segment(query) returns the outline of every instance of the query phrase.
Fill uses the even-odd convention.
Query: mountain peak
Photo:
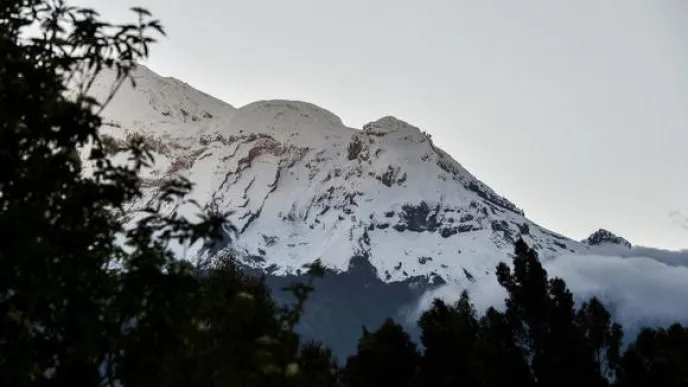
[[[420,141],[428,140],[428,136],[417,127],[412,125],[407,122],[392,116],[385,116],[377,120],[366,124],[363,127],[364,133],[372,135],[381,136],[393,133],[397,133],[405,136],[409,139]]]
[[[143,125],[160,124],[191,126],[195,128],[212,126],[230,120],[236,109],[230,105],[216,98],[198,90],[183,82],[173,78],[161,76],[145,66],[139,64],[130,75],[137,85],[132,87],[131,82],[125,82],[103,111],[104,117],[115,125],[131,128]],[[100,72],[90,91],[90,95],[100,101],[105,101],[113,89],[113,83],[117,73],[111,69],[106,69]]]
[[[257,101],[244,106],[239,110],[252,115],[262,115],[264,119],[268,119],[276,121],[292,121],[293,124],[302,124],[306,123],[326,127],[343,127],[344,125],[340,117],[329,111],[314,104],[308,102],[292,100],[274,99]]]
[[[145,197],[149,199],[169,176],[180,174],[196,184],[190,197],[201,205],[234,211],[230,219],[239,231],[237,236],[212,253],[233,252],[245,265],[276,275],[298,274],[302,265],[319,258],[330,269],[346,273],[354,261],[367,261],[384,282],[399,282],[420,279],[466,282],[468,271],[473,279],[488,275],[498,262],[507,258],[515,238],[523,237],[545,256],[585,249],[584,245],[545,230],[526,218],[521,210],[471,174],[449,155],[433,144],[429,136],[417,127],[393,116],[386,116],[365,125],[362,130],[346,127],[337,115],[312,103],[282,99],[257,101],[236,109],[175,79],[162,77],[143,67],[136,72],[137,88],[128,86],[115,96],[105,113],[107,121],[103,131],[118,145],[135,132],[155,146],[155,163],[145,177]],[[180,247],[180,251],[192,258],[204,252]],[[99,79],[98,87],[106,88],[108,79]],[[197,210],[180,206],[181,212]]]
[[[631,243],[625,239],[616,235],[609,231],[604,229],[599,229],[590,235],[589,237],[582,241],[582,242],[592,246],[596,246],[606,244],[613,244],[622,246],[628,248],[632,247]]]
[[[381,127],[396,129],[404,128],[405,129],[412,129],[419,130],[418,128],[412,125],[407,122],[394,116],[388,115],[381,118],[366,125],[366,126]]]

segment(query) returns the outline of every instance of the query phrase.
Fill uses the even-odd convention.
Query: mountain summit
[[[623,246],[630,249],[632,246],[630,242],[623,238],[618,236],[607,230],[603,229],[599,229],[582,242],[592,246],[597,246],[606,244]]]
[[[121,143],[134,134],[143,136],[154,147],[156,163],[146,175],[147,193],[151,196],[165,179],[173,174],[181,174],[195,183],[193,198],[203,205],[235,211],[231,219],[240,232],[232,242],[220,247],[213,253],[234,252],[249,267],[279,276],[298,274],[302,265],[320,258],[328,269],[338,272],[347,272],[353,262],[365,262],[382,282],[396,282],[414,279],[435,283],[474,280],[492,272],[497,262],[505,259],[511,251],[514,239],[522,238],[545,258],[567,252],[581,252],[591,248],[588,244],[577,242],[545,229],[526,218],[522,210],[480,181],[440,148],[420,129],[395,117],[387,116],[367,124],[361,129],[346,127],[335,114],[310,103],[284,100],[258,101],[237,109],[172,78],[163,78],[141,65],[134,74],[136,89],[126,84],[104,111],[105,123],[102,132],[113,145],[113,155]],[[103,98],[109,89],[110,75],[104,73],[94,87],[94,97]]]

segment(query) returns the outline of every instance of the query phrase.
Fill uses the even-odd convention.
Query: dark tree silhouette
[[[334,387],[339,385],[338,377],[339,373],[338,367],[332,351],[319,342],[309,342],[302,345],[300,350],[299,363],[298,363],[303,375],[298,385],[306,387]]]
[[[419,384],[425,386],[475,386],[479,377],[475,371],[475,349],[479,326],[475,310],[469,299],[468,293],[464,291],[455,305],[450,306],[439,300],[434,301],[432,307],[421,316],[418,324],[422,332],[421,339],[424,349],[419,377]]]
[[[495,387],[513,384],[526,387],[536,385],[529,369],[526,353],[516,342],[513,328],[503,313],[489,307],[484,316],[480,320],[480,331],[475,353],[476,363],[477,386]]]
[[[163,204],[193,205],[186,197],[192,186],[179,176],[166,181],[150,204],[137,214],[126,213],[127,204],[142,196],[140,170],[153,162],[149,149],[141,137],[134,137],[122,151],[129,155],[129,163],[120,166],[110,162],[108,145],[99,134],[100,112],[123,82],[133,81],[129,74],[164,29],[145,9],[134,8],[135,24],[108,24],[94,10],[69,6],[63,0],[4,1],[0,5],[0,236],[0,386],[148,386],[293,385],[310,377],[299,369],[299,337],[294,333],[312,284],[295,284],[288,289],[296,295],[297,304],[276,307],[262,281],[242,275],[231,260],[215,264],[200,273],[191,263],[177,260],[167,247],[172,240],[184,244],[203,243],[207,249],[230,228],[224,214],[198,208],[201,220],[192,223],[175,212],[162,211]],[[89,89],[102,70],[112,70],[116,75],[109,98],[99,102],[89,97]],[[309,268],[311,275],[322,274],[318,263]],[[130,215],[138,215],[137,222],[126,223]],[[305,348],[303,363],[313,351]]]
[[[620,360],[617,373],[617,386],[622,387],[645,387],[654,386],[669,387],[688,386],[688,328],[684,327],[679,324],[675,324],[666,329],[661,329],[646,328],[641,331],[634,342],[624,352]]]
[[[606,385],[608,382],[597,360],[599,353],[607,347],[595,348],[586,341],[587,330],[576,318],[577,314],[573,298],[564,281],[558,278],[548,279],[547,273],[540,262],[536,251],[528,247],[522,239],[515,243],[515,256],[512,271],[504,262],[498,266],[497,273],[499,283],[504,287],[508,294],[505,315],[514,330],[516,343],[522,348],[532,371],[532,375],[538,386],[553,386]],[[603,340],[602,345],[608,342]]]
[[[402,327],[391,319],[387,319],[377,331],[370,333],[364,328],[362,336],[358,344],[358,350],[356,354],[348,359],[342,373],[342,377],[345,384],[350,387],[385,386],[411,386],[414,382],[419,360],[419,354],[415,345]]]
[[[621,342],[623,337],[623,331],[620,324],[612,322],[610,314],[598,299],[594,297],[582,304],[578,312],[576,319],[583,331],[584,341],[589,348],[593,351],[595,363],[599,366],[598,373],[608,379],[613,379],[619,361],[620,355]]]

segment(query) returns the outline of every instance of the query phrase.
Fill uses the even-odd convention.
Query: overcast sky
[[[673,249],[688,248],[688,21],[688,0],[461,1],[457,0],[193,0],[79,0],[99,10],[106,19],[121,20],[131,4],[147,7],[165,24],[169,37],[155,46],[147,65],[162,75],[178,78],[237,107],[259,99],[279,98],[305,100],[333,111],[353,128],[386,115],[394,115],[432,134],[435,142],[487,184],[522,207],[529,219],[578,240],[602,226],[638,244]]]

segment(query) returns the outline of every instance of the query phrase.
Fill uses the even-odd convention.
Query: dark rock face
[[[382,182],[385,186],[390,187],[394,184],[402,185],[407,179],[407,175],[405,172],[401,172],[397,166],[397,168],[391,167],[393,166],[388,166],[387,170],[381,175],[375,177],[378,181]]]
[[[603,229],[599,229],[599,230],[590,235],[587,239],[583,240],[582,242],[592,246],[599,245],[606,243],[619,245],[628,248],[632,247],[631,243],[625,239],[614,234],[607,230]]]
[[[462,224],[458,227],[458,231],[459,233],[463,233],[473,231],[474,227],[470,224]]]
[[[448,238],[458,233],[459,232],[458,227],[454,227],[448,228],[450,227],[444,227],[446,228],[442,228],[440,233],[443,238]]]
[[[439,210],[439,206],[433,209],[430,208],[427,203],[423,201],[418,206],[408,205],[403,205],[402,210],[400,224],[402,226],[410,231],[418,232],[427,231],[434,232],[441,225],[437,218]]]
[[[361,152],[363,148],[363,145],[359,137],[353,137],[351,142],[349,143],[348,148],[348,160],[354,160],[358,157]]]
[[[375,269],[364,256],[352,258],[349,271],[341,273],[327,271],[324,277],[316,280],[314,286],[315,290],[307,301],[304,314],[297,330],[305,339],[320,340],[333,349],[340,363],[344,362],[348,356],[354,353],[364,325],[371,330],[377,329],[388,316],[403,324],[407,321],[406,315],[425,291],[443,285],[443,281],[430,281],[424,278],[413,277],[401,282],[385,283],[378,278]],[[273,297],[280,303],[290,303],[294,301],[293,296],[281,289],[290,283],[307,281],[306,276],[275,276],[269,274],[265,276],[266,283],[272,291]],[[414,338],[418,338],[415,324],[407,324],[407,328]]]
[[[301,335],[303,340],[316,340],[322,342],[333,350],[339,364],[345,362],[347,357],[355,353],[358,340],[362,333],[362,327],[372,330],[377,329],[387,317],[392,317],[408,331],[414,340],[419,341],[420,333],[414,321],[409,323],[407,316],[414,310],[421,295],[446,283],[439,276],[432,279],[411,277],[401,282],[386,283],[379,279],[375,269],[364,255],[351,258],[349,270],[342,273],[326,270],[323,278],[319,278],[314,281],[314,289],[306,303],[304,313],[296,330]],[[292,294],[283,290],[287,285],[295,283],[306,283],[309,279],[304,275],[279,276],[270,274],[271,270],[261,270],[244,266],[243,270],[252,275],[263,277],[273,296],[278,304],[293,304],[295,300]],[[198,274],[204,276],[206,271],[200,270]]]
[[[471,182],[465,186],[466,188],[475,193],[480,197],[485,200],[509,211],[522,215],[524,215],[523,211],[510,202],[504,198],[498,196],[490,192],[484,184],[480,184],[475,182]]]
[[[433,260],[433,258],[432,257],[428,257],[422,256],[424,257],[418,257],[418,262],[421,264],[426,264],[428,262]]]
[[[502,220],[501,222],[499,221],[492,221],[491,223],[491,227],[493,231],[504,231],[509,229],[509,227],[507,222]]]
[[[466,278],[468,280],[471,282],[475,282],[475,278],[474,277],[469,271],[464,268],[463,271]]]

